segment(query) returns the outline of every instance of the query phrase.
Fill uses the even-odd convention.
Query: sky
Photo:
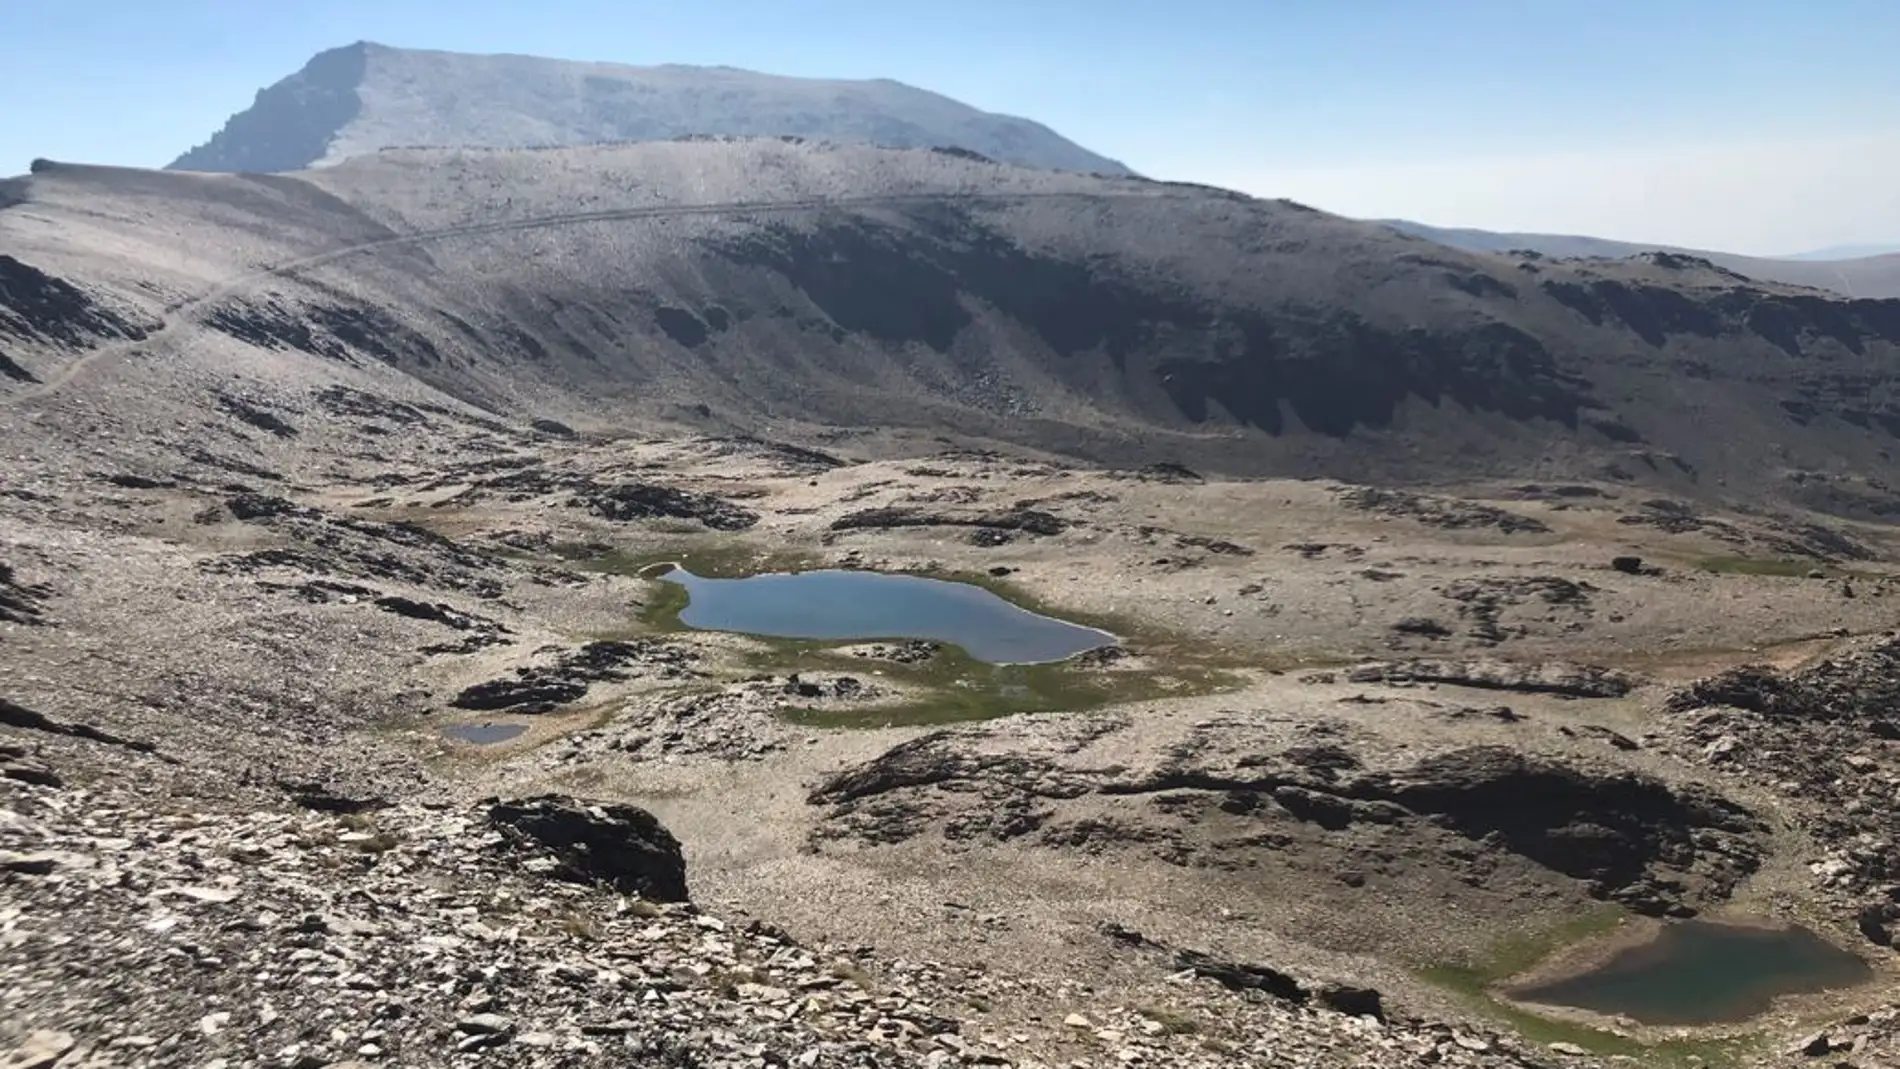
[[[623,62],[721,64],[790,75],[894,78],[991,110],[1030,117],[1145,174],[1285,197],[1352,217],[1402,217],[1442,226],[1571,233],[1773,256],[1844,244],[1900,242],[1900,3],[1884,0],[1173,0],[314,0],[291,4],[233,0],[0,0],[0,174],[22,173],[33,158],[157,167],[206,139],[261,88],[298,70],[315,52],[365,39],[396,46]]]

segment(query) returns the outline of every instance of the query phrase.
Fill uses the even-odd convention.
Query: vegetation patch
[[[883,679],[907,686],[917,697],[900,705],[875,708],[789,708],[780,715],[802,726],[830,728],[920,726],[983,720],[1020,713],[1084,711],[1119,704],[1236,690],[1245,680],[1236,673],[1207,662],[1123,669],[1102,669],[1071,661],[1024,665],[993,665],[975,661],[959,650],[946,646],[930,660],[914,664],[879,664],[875,669]],[[785,671],[839,668],[839,655],[825,649],[792,650],[782,646],[771,655],[758,657],[753,663],[762,670]]]

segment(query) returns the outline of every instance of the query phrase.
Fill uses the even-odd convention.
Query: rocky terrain
[[[727,67],[655,66],[576,62],[521,55],[483,55],[396,48],[367,41],[320,53],[298,72],[260,91],[253,106],[233,116],[222,130],[169,165],[175,170],[271,172],[294,171],[392,147],[439,146],[527,148],[659,140],[698,135],[807,138],[888,146],[956,149],[1023,166],[1094,173],[1128,174],[1127,167],[1082,148],[1028,119],[988,113],[933,93],[886,79],[851,81],[776,76]]]
[[[1575,1030],[1531,1042],[1491,1011],[1418,980],[1421,967],[1489,960],[1501,932],[1548,933],[1552,917],[1764,914],[1802,921],[1877,958],[1891,941],[1883,688],[1887,609],[1886,536],[1731,513],[1676,531],[1615,522],[1648,509],[1619,491],[1454,498],[1291,481],[1236,482],[959,452],[881,461],[726,438],[590,439],[364,393],[279,413],[300,446],[249,476],[175,451],[131,471],[42,469],[34,489],[8,497],[3,946],[13,1042],[64,1051],[53,1064],[581,1064],[635,1050],[661,1064],[1591,1065],[1670,1039]],[[1083,618],[1119,620],[1125,644],[1059,671],[1097,707],[960,726],[874,727],[940,685],[941,647],[884,643],[797,652],[668,627],[649,614],[664,586],[633,577],[645,560],[684,556],[704,571],[802,562],[989,573]],[[1853,994],[1747,1026],[1771,1052],[1806,1044],[1877,1066],[1894,1016],[1875,999]],[[401,411],[432,431],[332,452],[343,428]],[[1792,576],[1726,570],[1736,549],[1768,555],[1806,545]],[[1045,515],[1025,526],[861,522],[864,514],[934,517]],[[453,726],[520,725],[495,745],[463,743]],[[669,503],[624,515],[598,500]]]
[[[1886,1065],[1900,1061],[1894,938],[1900,934],[1894,539],[1879,370],[1893,355],[1891,308],[1755,283],[1686,261],[1510,268],[1285,205],[1154,183],[1015,170],[951,154],[792,144],[694,142],[541,153],[402,151],[291,177],[44,168],[0,193],[0,792],[0,1044],[9,1065],[1347,1066]],[[683,629],[663,561],[711,576],[800,567],[865,568],[971,581],[1118,639],[1061,665],[991,666],[901,635],[807,644]],[[1876,983],[1781,1001],[1754,1020],[1682,1030],[1510,1002],[1511,977],[1681,916],[1803,926],[1867,959]]]

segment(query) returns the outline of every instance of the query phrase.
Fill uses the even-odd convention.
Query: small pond
[[[674,566],[658,578],[684,586],[690,599],[679,620],[688,627],[777,637],[825,640],[922,639],[954,644],[978,661],[997,664],[1054,662],[1118,641],[1111,633],[1031,612],[979,586],[922,577],[847,570],[765,574],[738,579],[708,579]]]
[[[1653,940],[1621,950],[1595,969],[1553,981],[1521,987],[1507,992],[1514,999],[1551,1005],[1574,1007],[1654,1025],[1703,1025],[1743,1021],[1769,1009],[1774,998],[1782,995],[1812,993],[1851,986],[1871,978],[1871,968],[1860,958],[1799,927],[1765,928],[1690,920],[1665,926]]]
[[[448,725],[442,729],[444,735],[457,741],[481,746],[494,745],[509,741],[523,734],[527,729],[526,725],[506,723],[483,722]]]

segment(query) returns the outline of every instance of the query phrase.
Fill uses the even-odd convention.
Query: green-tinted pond
[[[689,599],[678,620],[687,627],[787,638],[826,640],[923,639],[955,644],[975,660],[995,664],[1051,663],[1118,641],[1107,632],[1031,612],[975,585],[912,576],[845,570],[763,574],[739,579],[708,579],[675,567],[658,577],[685,587]]]
[[[1777,996],[1818,992],[1852,986],[1871,978],[1871,968],[1860,958],[1799,927],[1775,929],[1697,921],[1668,924],[1652,941],[1622,950],[1594,969],[1558,980],[1509,990],[1505,994],[1522,1001],[1584,1009],[1655,1025],[1703,1025],[1743,1021],[1767,1010]]]

